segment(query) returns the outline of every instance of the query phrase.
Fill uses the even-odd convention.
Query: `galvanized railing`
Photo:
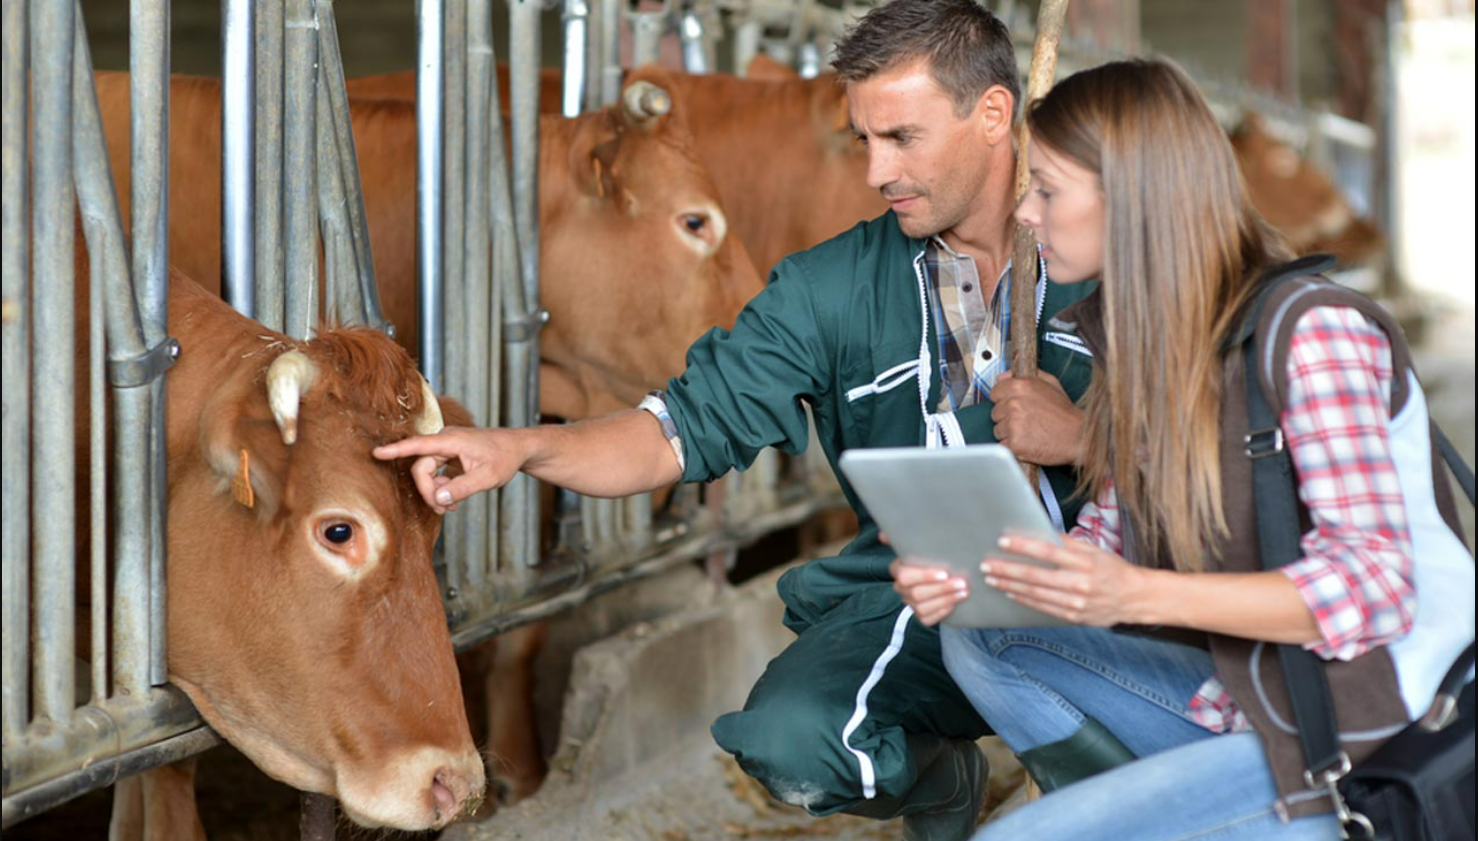
[[[158,0],[136,0],[132,5],[132,223],[135,239],[130,258],[111,178],[80,10],[71,1],[27,4],[8,0],[4,20],[4,712],[4,826],[131,772],[216,743],[179,692],[163,686],[166,679],[164,563],[164,374],[178,351],[164,333],[166,288],[167,6]],[[90,258],[86,315],[78,314],[74,210],[81,221]],[[88,475],[88,521],[79,522],[77,473]],[[79,324],[90,346],[86,365],[78,365]],[[76,440],[78,412],[86,412],[88,437]],[[87,545],[86,587],[80,587],[81,545]],[[112,403],[111,443],[106,413]]]
[[[177,348],[165,334],[168,196],[168,6],[161,0],[133,0],[131,24],[131,250],[113,191],[80,15],[71,3],[6,1],[4,7],[4,827],[129,774],[183,758],[220,742],[179,691],[168,686],[165,641],[163,378]],[[464,402],[480,424],[525,425],[537,421],[539,308],[537,202],[540,1],[510,0],[511,144],[507,144],[494,69],[490,0],[421,0],[418,211],[422,357],[429,379]],[[223,9],[223,292],[237,308],[294,337],[306,338],[321,319],[386,327],[379,306],[330,0],[226,0]],[[558,550],[541,557],[537,487],[526,477],[469,503],[447,521],[442,574],[455,643],[462,647],[682,562],[730,556],[736,547],[839,501],[835,493],[813,493],[824,466],[780,483],[774,453],[765,453],[751,470],[704,490],[680,487],[660,512],[649,494],[624,500],[573,499]],[[620,27],[646,27],[616,0],[567,4],[569,61],[583,83],[569,95],[588,109],[613,103],[620,94]],[[79,208],[90,259],[89,317],[75,320],[73,206]],[[691,61],[711,61],[714,17],[684,11]],[[88,459],[90,520],[79,523],[73,478],[75,458]],[[75,390],[75,321],[90,332],[89,379]],[[88,441],[72,440],[78,410],[90,413]],[[90,634],[76,638],[78,599],[88,604]]]

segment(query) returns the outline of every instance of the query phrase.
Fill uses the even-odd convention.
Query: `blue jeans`
[[[945,626],[940,637],[946,666],[972,704],[1017,754],[1073,736],[1089,715],[1107,728],[1141,759],[1058,791],[984,828],[974,841],[1015,839],[1087,841],[1091,839],[1261,839],[1298,841],[1339,838],[1333,816],[1308,817],[1284,825],[1272,809],[1278,796],[1258,737],[1251,733],[1217,736],[1189,719],[1188,703],[1215,668],[1208,653],[1196,648],[1094,628],[962,629]]]

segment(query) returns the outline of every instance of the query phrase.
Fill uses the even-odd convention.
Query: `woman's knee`
[[[961,628],[945,625],[940,627],[940,641],[942,656],[947,670],[958,681],[982,671],[996,668],[996,652],[1002,631],[985,628]]]

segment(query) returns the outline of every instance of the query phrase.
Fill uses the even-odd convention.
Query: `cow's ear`
[[[839,83],[828,80],[813,80],[811,95],[811,106],[813,123],[822,134],[845,134],[850,141],[852,134],[845,91]]]
[[[264,388],[260,382],[246,380],[233,387],[228,386],[217,391],[202,408],[200,419],[201,456],[216,477],[216,492],[231,499],[265,519],[275,514],[281,501],[289,454],[289,446],[283,443],[280,427],[272,415]]]
[[[621,128],[607,113],[598,118],[586,121],[578,128],[570,149],[569,167],[574,182],[584,194],[604,199],[608,199],[615,195],[617,187],[614,171],[615,156],[619,149]]]
[[[799,79],[800,75],[794,68],[779,61],[766,53],[758,52],[750,61],[746,69],[746,78],[756,80],[782,81]]]

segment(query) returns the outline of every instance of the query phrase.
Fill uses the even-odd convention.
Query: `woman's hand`
[[[981,566],[987,584],[999,588],[1010,598],[1024,605],[1076,624],[1104,627],[1125,623],[1138,624],[1142,622],[1141,609],[1151,587],[1152,573],[1092,544],[1070,539],[1059,545],[1026,537],[1004,537],[999,544],[1002,550],[1051,564],[1054,568],[1045,568],[1026,563],[989,557]]]
[[[913,608],[916,616],[920,622],[927,626],[935,625],[948,616],[959,602],[968,596],[969,584],[964,577],[947,568],[927,565],[921,561],[910,562],[903,558],[897,558],[890,564],[889,571],[894,580],[894,588],[909,607]]]
[[[1040,465],[1061,465],[1081,463],[1083,454],[1083,411],[1072,402],[1057,379],[1049,373],[1039,372],[1035,377],[1015,378],[1008,372],[1002,374],[991,392],[995,440],[1008,447],[1021,460]]]

